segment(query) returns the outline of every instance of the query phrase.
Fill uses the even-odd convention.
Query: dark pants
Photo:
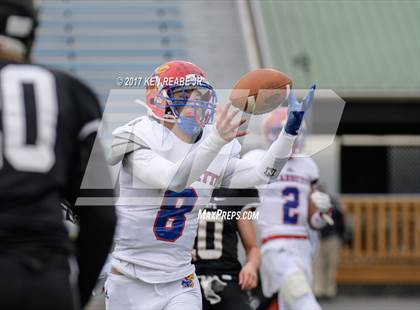
[[[252,310],[249,301],[249,297],[246,291],[242,291],[239,285],[236,281],[226,281],[227,285],[224,287],[223,291],[216,293],[221,297],[221,301],[219,303],[212,305],[205,299],[204,294],[202,294],[203,298],[203,310],[231,310],[235,309],[248,310]]]
[[[79,309],[78,304],[78,297],[75,297],[74,290],[70,282],[70,270],[68,256],[63,254],[33,255],[22,254],[0,253],[0,309],[17,310],[50,310],[72,310]]]
[[[278,310],[278,308],[277,293],[276,293],[271,297],[268,298],[263,295],[262,289],[260,283],[256,289],[252,291],[252,298],[258,306],[256,306],[256,310]]]

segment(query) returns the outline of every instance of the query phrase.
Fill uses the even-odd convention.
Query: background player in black
[[[215,220],[208,218],[200,218],[195,247],[195,260],[196,272],[200,279],[203,291],[203,309],[251,309],[248,295],[245,290],[252,290],[257,286],[258,280],[257,272],[260,262],[259,250],[256,244],[256,235],[254,225],[250,217],[243,213],[241,218],[223,219],[217,216]],[[209,212],[217,212],[217,210],[238,212],[244,206],[242,213],[251,211],[246,209],[259,202],[257,189],[218,189],[213,192],[212,201],[205,210]],[[237,248],[238,242],[238,232],[246,253],[246,263],[242,267],[239,261]]]
[[[113,207],[79,207],[75,210],[80,220],[80,232],[76,243],[76,254],[65,229],[60,204],[63,200],[73,206],[80,193],[80,185],[86,165],[90,156],[101,117],[101,110],[95,95],[81,82],[67,74],[28,64],[28,60],[37,22],[35,10],[30,0],[0,0],[0,276],[0,309],[76,309],[87,302],[111,244],[116,220]],[[105,160],[99,144],[95,144],[94,156],[99,175],[90,175],[95,179],[108,177]],[[69,259],[75,253],[79,264],[79,294],[74,294],[69,279],[72,275]]]

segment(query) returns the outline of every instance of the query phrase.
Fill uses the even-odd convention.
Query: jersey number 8
[[[188,188],[181,192],[166,191],[160,208],[155,219],[153,229],[156,239],[171,242],[175,242],[182,234],[185,227],[186,218],[185,214],[192,211],[197,200],[198,196],[196,191],[192,188]]]

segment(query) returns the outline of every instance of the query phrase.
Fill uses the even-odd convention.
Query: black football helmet
[[[35,31],[38,24],[37,13],[33,0],[0,0],[0,36],[4,36],[18,40],[25,46],[27,59],[30,53],[35,36]]]

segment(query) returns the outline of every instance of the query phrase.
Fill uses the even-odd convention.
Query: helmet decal
[[[164,64],[155,69],[154,74],[157,75],[158,75],[166,71],[170,68],[170,66],[166,64]]]

